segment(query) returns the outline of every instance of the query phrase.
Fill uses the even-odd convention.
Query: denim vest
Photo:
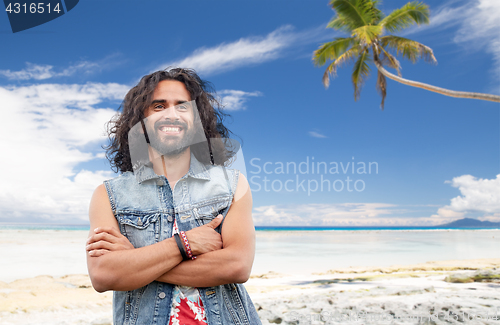
[[[127,172],[113,179],[104,182],[114,215],[119,224],[121,233],[137,248],[153,244],[171,237],[175,217],[180,231],[186,231],[209,222],[220,213],[225,217],[228,211],[238,182],[239,171],[216,166],[203,165],[192,154],[189,172],[176,182],[173,193],[165,176],[156,175],[150,167],[143,167],[135,173]],[[144,287],[129,291],[115,291],[113,295],[113,317],[115,325],[123,325],[168,324],[174,285],[154,281]],[[214,287],[198,288],[205,309],[208,325],[237,324],[257,325],[261,323],[251,300],[243,285],[239,284],[227,284]],[[216,230],[220,233],[220,225]]]

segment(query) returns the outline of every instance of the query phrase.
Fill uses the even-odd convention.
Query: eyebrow
[[[151,104],[152,105],[156,104],[157,103],[165,104],[168,102],[164,99],[156,99],[158,100],[153,100]],[[176,100],[174,101],[175,105],[184,104],[182,103],[186,103],[189,101],[183,100]]]

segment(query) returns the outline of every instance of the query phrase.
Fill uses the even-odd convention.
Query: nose
[[[178,120],[179,118],[179,114],[175,106],[170,106],[163,110],[162,114],[164,119]]]

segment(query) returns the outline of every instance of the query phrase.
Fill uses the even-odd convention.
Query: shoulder
[[[105,184],[100,184],[95,190],[92,196],[90,204],[90,216],[94,215],[95,213],[93,212],[96,212],[104,208],[106,208],[106,210],[111,208],[108,192],[107,187],[106,189]]]
[[[102,197],[104,196],[107,196],[107,193],[106,188],[104,183],[102,184],[100,184],[94,191],[92,198],[92,202],[96,201],[94,200]]]
[[[238,200],[245,196],[246,195],[251,195],[250,187],[248,182],[245,176],[241,172],[237,170],[237,171],[239,175],[237,178],[237,184],[234,196],[234,200]]]
[[[113,196],[113,192],[122,185],[125,185],[122,183],[129,183],[132,179],[135,180],[134,174],[130,172],[126,172],[118,175],[110,179],[105,180],[95,189],[92,197],[92,201],[99,198],[110,198]]]

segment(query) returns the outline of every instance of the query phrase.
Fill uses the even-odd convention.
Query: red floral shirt
[[[207,322],[204,307],[200,297],[198,289],[194,287],[182,286],[174,286],[172,304],[171,308],[169,325],[207,325]],[[176,221],[174,221],[173,234],[179,233]]]

